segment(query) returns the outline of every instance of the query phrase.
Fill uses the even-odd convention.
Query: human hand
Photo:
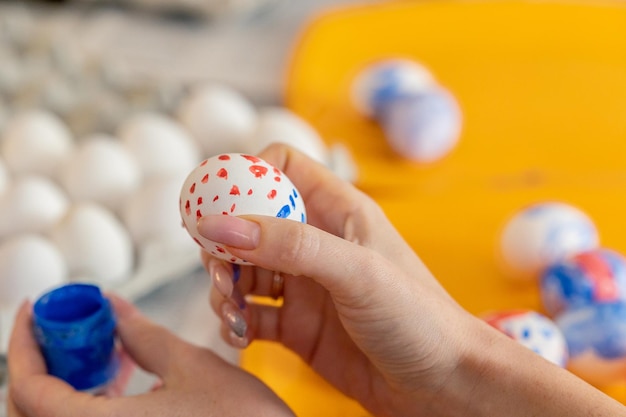
[[[248,373],[229,364],[210,351],[185,342],[165,329],[151,322],[129,303],[115,296],[109,296],[118,320],[117,330],[123,348],[122,369],[117,380],[104,395],[98,396],[76,391],[65,382],[47,374],[44,360],[32,334],[32,306],[26,302],[18,313],[11,338],[8,355],[9,379],[8,417],[92,417],[118,415],[130,417],[148,415],[152,417],[182,415],[191,417],[211,415],[228,416],[293,416],[292,412],[268,387]],[[151,391],[140,395],[125,397],[120,396],[128,379],[131,361],[160,378],[161,382]]]
[[[588,384],[487,325],[461,308],[444,290],[371,199],[303,155],[282,145],[273,145],[259,156],[283,171],[299,189],[307,207],[309,224],[263,216],[207,216],[200,219],[197,229],[206,238],[226,245],[231,253],[257,265],[235,268],[204,253],[202,258],[214,282],[210,298],[212,308],[223,317],[222,335],[233,345],[243,347],[256,338],[277,341],[294,351],[330,382],[377,416],[556,416],[612,416],[624,414],[623,406]],[[283,296],[282,305],[269,305],[249,296]],[[284,279],[284,286],[275,286],[277,273]]]
[[[380,208],[368,197],[349,184],[341,181],[323,167],[297,152],[280,145],[270,147],[259,156],[283,171],[298,188],[306,204],[309,224],[258,216],[208,216],[200,220],[199,230],[206,238],[226,244],[232,253],[254,263],[256,267],[234,267],[203,253],[202,257],[214,283],[211,294],[211,306],[224,320],[223,337],[233,345],[243,347],[255,338],[278,341],[295,352],[335,386],[378,415],[398,406],[399,398],[428,397],[437,392],[448,379],[464,348],[464,335],[473,328],[474,319],[454,302],[389,222]],[[242,298],[247,295],[271,296],[275,289],[275,270],[284,276],[283,303],[278,307]],[[239,275],[237,283],[233,285],[234,275]]]

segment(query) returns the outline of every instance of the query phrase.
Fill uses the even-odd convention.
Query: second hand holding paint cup
[[[35,336],[46,362],[48,373],[65,381],[78,390],[98,393],[106,388],[109,383],[113,381],[119,369],[119,361],[115,348],[115,333],[116,321],[110,303],[102,294],[99,288],[93,285],[76,283],[62,286],[52,290],[42,296],[35,302],[33,322]]]

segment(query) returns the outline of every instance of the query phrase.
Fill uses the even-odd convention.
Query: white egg
[[[538,279],[540,272],[549,265],[580,252],[597,248],[599,244],[599,238],[597,228],[591,219],[581,210],[568,204],[557,202],[547,202],[535,204],[518,212],[507,222],[500,237],[500,246],[499,250],[501,265],[507,276],[514,279],[525,280],[533,280]]]
[[[376,116],[381,106],[386,102],[400,96],[422,93],[436,85],[436,81],[430,70],[416,61],[408,59],[397,58],[377,61],[364,68],[355,78],[352,84],[351,95],[352,103],[361,114],[371,117]]]
[[[68,199],[63,190],[48,178],[40,176],[30,175],[16,178],[0,197],[0,237],[6,237],[14,234],[26,232],[44,232],[54,225],[65,213],[69,205]]]
[[[206,215],[233,215],[258,214],[306,222],[306,212],[302,198],[299,192],[285,174],[265,161],[255,156],[233,153],[211,157],[203,162],[191,172],[182,186],[179,203],[184,226],[192,237],[204,250],[221,259],[240,264],[246,264],[247,262],[230,254],[224,247],[200,235],[197,230],[198,219]]]
[[[127,149],[117,140],[113,137],[101,134],[95,134],[81,141],[69,161],[60,171],[60,180],[73,201],[93,201],[104,205],[113,211],[118,210],[130,195],[137,190],[141,182],[141,175],[138,163]]]
[[[136,115],[125,121],[120,128],[118,135],[123,143],[139,163],[144,179],[148,180],[158,177],[170,177],[183,178],[201,159],[200,152],[192,138],[178,123],[166,116],[156,113],[145,112]]]
[[[125,207],[123,215],[124,222],[137,245],[141,246],[154,241],[170,243],[184,251],[190,247],[197,248],[183,227],[177,202],[183,182],[176,179],[157,179],[150,182],[143,187],[129,199]]]
[[[323,164],[328,164],[328,152],[325,144],[315,129],[306,121],[291,111],[285,108],[275,107],[268,107],[259,112],[258,122],[252,135],[249,152],[256,154],[268,146],[272,143],[285,143],[295,148],[304,153],[313,159]]]
[[[214,84],[207,84],[195,87],[189,97],[181,103],[178,113],[178,117],[181,122],[201,146],[206,156],[212,156],[222,153],[248,151],[246,144],[255,126],[257,116],[254,107],[248,100],[235,90],[224,85]]]
[[[60,249],[68,265],[70,276],[92,277],[95,282],[101,285],[106,286],[121,282],[130,277],[134,264],[134,255],[131,237],[117,217],[104,207],[93,203],[79,203],[72,206],[65,216],[50,232],[51,239]]]
[[[61,253],[57,247],[46,238],[35,234],[20,234],[5,240],[0,245],[0,305],[4,308],[14,307],[27,298],[34,299],[49,289],[67,282],[67,269]]]
[[[37,110],[32,110],[16,114],[9,120],[5,129],[1,146],[1,153],[10,171],[16,174],[32,173],[50,176],[55,176],[59,167],[70,157],[74,144],[71,134],[63,122],[51,113]]]

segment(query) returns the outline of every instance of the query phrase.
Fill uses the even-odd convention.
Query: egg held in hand
[[[205,160],[189,174],[182,187],[179,203],[183,224],[193,239],[206,251],[218,258],[238,264],[251,264],[231,254],[224,246],[205,238],[198,233],[197,222],[204,215],[264,215],[306,222],[306,210],[299,192],[285,174],[267,162],[255,156],[236,153],[218,155]]]

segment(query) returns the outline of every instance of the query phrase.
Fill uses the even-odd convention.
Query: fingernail
[[[247,347],[249,343],[249,339],[246,337],[238,337],[235,333],[231,331],[229,334],[230,344],[235,347],[240,348],[245,348]]]
[[[221,262],[216,260],[212,260],[209,264],[209,273],[211,277],[213,284],[218,291],[225,297],[230,297],[233,291],[234,286],[233,279],[233,275],[227,266]]]
[[[260,239],[260,226],[256,223],[239,217],[226,215],[209,215],[200,218],[197,225],[197,229],[200,235],[210,240],[229,246],[242,249],[253,249],[257,247]]]
[[[234,335],[240,338],[244,338],[246,335],[247,327],[247,323],[241,312],[236,309],[232,304],[228,303],[224,303],[222,307],[222,317],[224,321],[229,327]]]

